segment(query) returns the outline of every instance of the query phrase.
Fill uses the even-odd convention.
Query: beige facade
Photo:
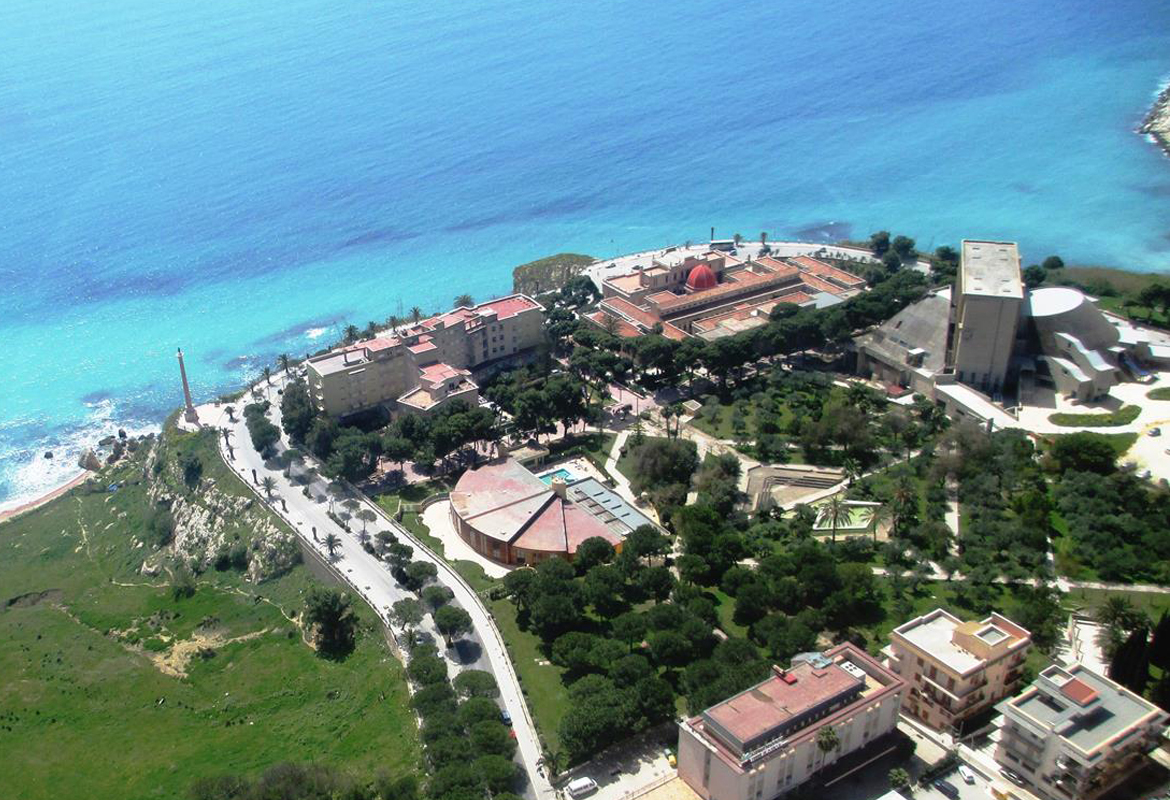
[[[1076,663],[1067,667],[1051,666],[1042,671],[1034,683],[1019,695],[999,704],[1004,720],[995,757],[999,763],[1017,773],[1033,793],[1048,800],[1092,800],[1118,785],[1143,765],[1149,752],[1159,745],[1170,717],[1161,709],[1118,684]]]
[[[382,405],[392,412],[400,410],[431,411],[453,398],[475,401],[478,395],[467,371],[531,351],[543,341],[544,308],[526,295],[512,295],[470,308],[460,308],[425,320],[392,334],[340,348],[307,361],[307,376],[311,396],[318,409],[340,418]]]
[[[1014,692],[1020,680],[1024,660],[1032,643],[1029,632],[997,613],[979,621],[965,622],[940,608],[898,626],[891,634],[891,642],[883,651],[887,666],[905,680],[910,688],[904,708],[906,714],[937,730],[948,730]]]
[[[961,262],[953,297],[952,327],[948,336],[948,363],[959,381],[992,394],[1000,392],[1005,383],[1014,348],[1024,295],[1020,269],[1020,257],[1016,243],[965,240],[962,244]]]
[[[799,655],[787,671],[774,666],[771,678],[680,724],[678,747],[678,774],[703,800],[770,800],[791,791],[850,754],[874,742],[896,728],[904,686],[903,680],[851,644],[842,644],[822,654]],[[818,732],[829,726],[835,731],[840,747],[824,753],[817,745]]]

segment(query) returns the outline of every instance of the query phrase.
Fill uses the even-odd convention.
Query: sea
[[[118,430],[151,431],[182,401],[175,353],[181,346],[197,403],[238,387],[283,353],[301,356],[338,339],[345,325],[448,307],[464,291],[481,300],[510,292],[513,266],[561,250],[605,257],[718,235],[831,241],[885,229],[913,236],[924,249],[975,237],[1019,240],[1027,264],[1057,252],[1069,261],[1147,270],[1170,270],[1170,160],[1134,130],[1170,74],[1170,4],[1162,0],[814,0],[651,0],[420,2],[393,0],[6,0],[0,4],[0,506],[18,505],[70,479],[81,447]]]

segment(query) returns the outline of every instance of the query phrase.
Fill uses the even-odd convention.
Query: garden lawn
[[[1146,396],[1150,399],[1161,401],[1170,401],[1170,386],[1165,386],[1156,388],[1150,391]]]
[[[1055,413],[1049,416],[1049,421],[1058,426],[1071,427],[1119,427],[1130,423],[1137,419],[1141,412],[1141,406],[1129,405],[1121,407],[1117,412],[1097,413]]]
[[[0,527],[0,602],[9,604],[0,613],[0,754],[5,797],[171,798],[185,796],[194,779],[225,774],[255,774],[280,761],[319,761],[371,776],[379,768],[398,775],[417,770],[420,752],[403,671],[389,651],[372,611],[357,605],[361,628],[356,651],[339,663],[318,658],[290,618],[301,612],[304,592],[315,582],[303,565],[262,584],[247,583],[237,572],[209,572],[200,576],[194,596],[176,600],[165,578],[138,574],[147,548],[135,546],[147,508],[144,486],[132,484],[141,473],[140,462],[103,474],[102,483],[122,482],[116,494],[74,492]],[[174,663],[186,677],[165,673],[150,656],[170,655],[175,641],[194,647],[197,637],[207,637],[205,655]],[[216,457],[204,459],[204,475],[215,477],[219,490],[235,494],[247,491]],[[206,448],[206,440],[195,435],[176,435],[169,442],[184,447]]]
[[[569,708],[568,691],[562,677],[564,670],[548,661],[541,649],[540,639],[534,634],[520,629],[517,619],[517,608],[509,599],[491,600],[488,605],[504,640],[515,668],[539,734],[547,748],[555,751],[560,749],[559,730],[561,722]]]

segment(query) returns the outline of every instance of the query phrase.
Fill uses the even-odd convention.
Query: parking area
[[[992,796],[990,791],[991,781],[972,769],[971,771],[975,781],[972,785],[964,781],[957,770],[953,770],[940,778],[956,788],[960,794],[956,800],[987,800]],[[952,800],[952,798],[945,794],[933,785],[919,789],[913,794],[916,799],[921,798],[925,800]]]
[[[677,775],[677,770],[669,765],[666,755],[666,748],[675,742],[668,737],[672,730],[665,735],[662,731],[653,732],[604,753],[591,761],[581,770],[574,772],[573,777],[587,776],[593,778],[599,786],[598,790],[588,796],[588,800],[622,800],[632,794],[642,792],[656,785],[665,783]]]

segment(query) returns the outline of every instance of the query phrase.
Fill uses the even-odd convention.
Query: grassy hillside
[[[1048,284],[1075,286],[1099,298],[1101,308],[1135,320],[1164,327],[1170,326],[1170,319],[1159,309],[1151,308],[1140,303],[1138,297],[1143,289],[1155,283],[1170,283],[1170,276],[1165,273],[1132,272],[1113,268],[1088,266],[1067,267],[1049,273]]]
[[[570,279],[582,273],[584,269],[596,260],[591,256],[569,253],[561,253],[518,266],[513,270],[513,291],[534,295],[557,290]]]
[[[148,458],[145,446],[127,462],[104,473],[99,485],[124,483],[118,493],[75,491],[35,511],[0,526],[0,762],[5,765],[5,796],[25,798],[134,798],[183,796],[194,779],[210,775],[254,773],[281,761],[320,761],[372,775],[378,768],[400,774],[416,769],[418,748],[402,670],[387,648],[371,612],[361,607],[362,630],[356,652],[340,663],[319,658],[304,641],[296,619],[311,578],[305,566],[295,566],[278,577],[255,585],[239,571],[210,569],[197,577],[194,595],[178,599],[171,586],[172,564],[163,564],[156,578],[138,572],[153,547],[144,543],[153,506],[143,474]],[[246,489],[219,460],[204,460],[204,474],[226,495],[244,496]],[[210,452],[214,446],[197,435],[166,433],[168,446]]]

